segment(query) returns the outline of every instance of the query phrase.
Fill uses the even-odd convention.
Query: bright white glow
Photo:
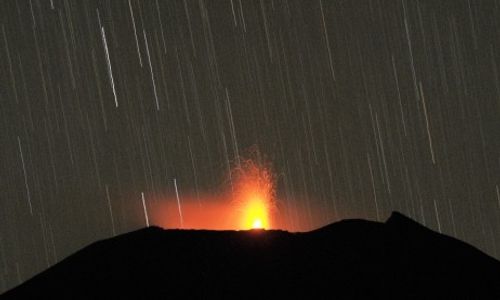
[[[258,219],[254,220],[254,221],[252,225],[252,228],[256,229],[260,229],[264,226],[262,226],[262,222],[261,219]]]

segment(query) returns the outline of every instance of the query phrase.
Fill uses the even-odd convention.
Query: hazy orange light
[[[148,209],[151,214],[151,223],[167,228],[226,230],[241,230],[282,228],[282,222],[277,213],[276,194],[276,179],[269,164],[256,159],[241,159],[232,168],[225,185],[219,193],[211,194],[187,194],[181,190],[179,196],[175,195],[161,201],[152,201],[148,203]]]

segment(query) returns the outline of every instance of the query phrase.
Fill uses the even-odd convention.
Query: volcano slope
[[[106,296],[119,299],[126,298],[260,298],[283,297],[300,298],[445,298],[500,299],[500,262],[466,243],[430,230],[395,211],[385,223],[357,220],[344,220],[310,232],[294,233],[276,230],[222,231],[192,230],[166,230],[156,227],[150,227],[91,244],[3,295],[1,299],[91,299]]]

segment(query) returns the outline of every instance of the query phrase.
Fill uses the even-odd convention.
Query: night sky
[[[280,229],[307,230],[348,217],[384,221],[395,209],[431,228],[468,242],[496,258],[500,255],[500,1],[446,0],[392,1],[263,1],[231,0],[137,1],[1,0],[0,9],[0,292],[20,283],[94,241],[146,226],[143,202],[153,215],[155,207],[172,204],[177,199],[195,198],[203,208],[227,187],[232,167],[248,157],[266,165],[275,176],[276,210],[282,220]]]

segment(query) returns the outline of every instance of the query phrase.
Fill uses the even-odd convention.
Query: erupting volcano
[[[243,159],[235,163],[223,184],[217,193],[199,193],[194,195],[181,189],[183,184],[179,185],[179,193],[169,196],[160,198],[156,201],[149,201],[149,208],[151,224],[166,228],[201,229],[228,230],[272,229],[278,226],[273,217],[276,212],[276,178],[269,163],[264,163],[256,159]]]

